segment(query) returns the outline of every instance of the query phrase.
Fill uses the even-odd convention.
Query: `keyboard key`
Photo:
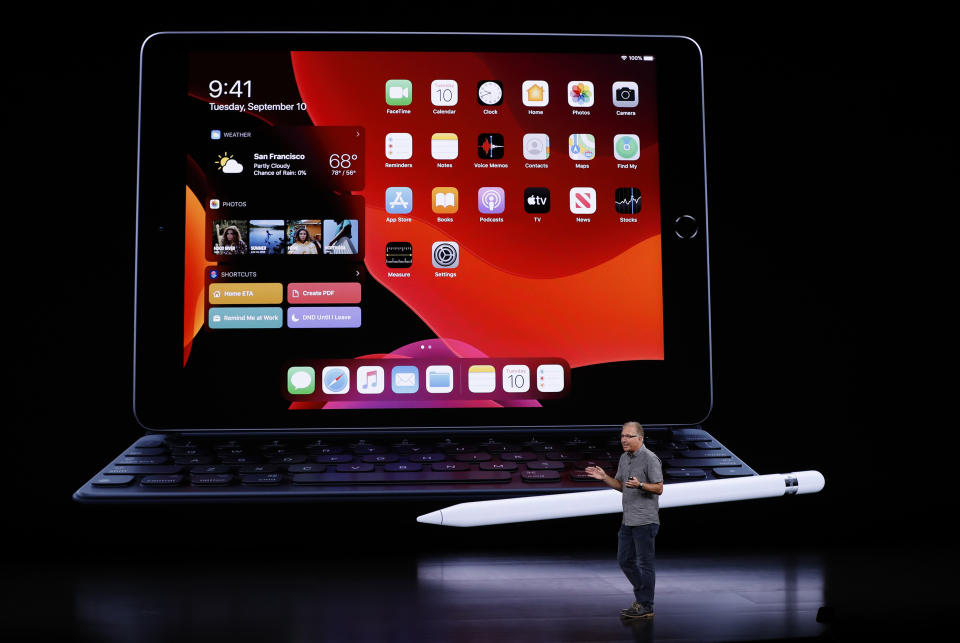
[[[180,484],[183,481],[184,475],[149,475],[142,478],[140,484],[143,486],[175,486]]]
[[[482,452],[474,452],[470,453],[460,453],[456,454],[455,459],[460,462],[485,462],[491,460],[492,456],[488,453]]]
[[[352,448],[353,453],[359,455],[388,453],[388,449],[383,446],[379,446],[368,444],[358,444]]]
[[[506,483],[511,481],[510,473],[502,471],[490,471],[468,470],[462,471],[438,472],[434,471],[408,472],[377,472],[369,474],[331,473],[292,475],[293,484],[435,484],[468,483]]]
[[[168,476],[180,473],[183,467],[176,465],[131,465],[129,466],[114,466],[104,472],[106,475],[143,475]]]
[[[479,465],[480,470],[489,471],[506,471],[510,472],[518,470],[518,464],[515,462],[484,462]]]
[[[712,440],[710,441],[695,442],[695,448],[704,449],[722,449],[721,445],[717,442]]]
[[[669,468],[665,470],[665,475],[670,478],[679,479],[699,479],[706,478],[706,473],[701,469],[673,468]]]
[[[167,449],[162,447],[158,447],[154,448],[131,448],[125,455],[130,457],[162,455],[167,453]]]
[[[240,467],[239,473],[244,474],[273,473],[278,472],[278,466],[274,464],[247,464]],[[319,472],[324,469],[323,465],[291,465],[291,469],[295,466],[314,466],[319,467]]]
[[[133,447],[140,448],[151,448],[166,447],[166,436],[145,436],[138,439],[133,445]]]
[[[192,485],[197,486],[224,486],[230,484],[233,479],[233,475],[229,473],[224,474],[204,475],[192,475],[190,480]]]
[[[673,441],[704,441],[711,440],[712,436],[707,432],[701,429],[685,428],[687,429],[673,429],[671,433]]]
[[[232,447],[230,448],[216,449],[216,453],[218,457],[235,457],[248,455],[252,455],[254,453],[244,448],[238,447]]]
[[[518,462],[536,460],[538,456],[533,452],[507,452],[499,454],[499,459],[502,461]]]
[[[680,454],[683,458],[709,458],[730,457],[731,453],[725,450],[699,449],[689,449]]]
[[[134,476],[130,475],[104,475],[98,477],[91,482],[95,486],[113,486],[113,487],[129,485],[134,479]]]
[[[303,464],[294,464],[287,467],[288,473],[318,473],[326,471],[326,465],[314,463],[305,463]]]
[[[312,456],[327,455],[332,455],[343,454],[344,450],[342,447],[325,445],[327,446],[313,447],[307,447],[307,453]]]
[[[563,470],[566,464],[562,461],[532,461],[526,463],[526,465],[528,470]]]
[[[242,484],[253,485],[271,485],[280,484],[283,480],[282,474],[278,473],[265,473],[263,474],[255,474],[241,475],[240,477]],[[304,474],[308,476],[312,474]]]
[[[365,463],[379,464],[383,464],[395,462],[399,461],[399,456],[397,454],[387,453],[382,454],[372,454],[364,455],[361,460]]]
[[[738,477],[750,475],[750,473],[744,466],[739,466],[737,467],[717,467],[713,469],[713,473],[718,477],[724,478],[731,477]]]
[[[245,465],[254,464],[262,462],[262,457],[255,455],[250,455],[246,456],[221,457],[221,463],[235,465]]]
[[[221,464],[219,465],[205,465],[190,467],[190,474],[200,475],[204,474],[208,475],[221,474],[226,474],[231,472],[231,466]]]
[[[302,454],[286,454],[273,457],[269,459],[269,463],[274,464],[300,464],[307,461],[307,456]]]
[[[431,447],[411,444],[399,444],[394,447],[395,452],[402,455],[410,455],[428,453]]]
[[[438,463],[433,463],[431,466],[432,471],[438,472],[451,471],[469,471],[470,467],[469,464],[456,462],[442,462]]]
[[[554,461],[575,461],[583,458],[583,454],[579,452],[563,450],[546,453],[546,459]]]
[[[169,459],[165,454],[160,456],[146,456],[122,457],[114,463],[121,466],[128,465],[156,465],[168,463]]]
[[[331,454],[329,455],[321,455],[314,458],[316,462],[323,464],[336,464],[352,462],[354,457],[350,454]]]
[[[446,455],[441,453],[424,453],[411,455],[408,458],[410,462],[441,462],[446,460]]]
[[[667,466],[678,468],[701,467],[725,467],[736,466],[742,463],[732,458],[712,458],[690,459],[682,458],[668,458],[666,461]]]
[[[422,464],[409,462],[398,462],[394,463],[389,463],[384,466],[384,472],[400,472],[404,471],[411,472],[417,472],[422,470]]]
[[[373,464],[361,463],[355,463],[351,464],[337,464],[336,471],[340,473],[363,473],[375,471],[375,467]]]
[[[175,447],[171,449],[171,454],[174,456],[195,456],[212,455],[212,451],[210,449],[206,448],[191,446],[193,447]]]
[[[559,473],[555,471],[522,471],[521,476],[524,482],[538,483],[547,482],[557,482],[561,479]]]
[[[174,463],[179,465],[194,466],[214,463],[214,458],[211,456],[185,456],[183,457],[178,457],[174,458]]]
[[[478,450],[477,446],[472,444],[457,444],[447,446],[442,449],[444,453],[451,455],[471,453],[477,452]]]

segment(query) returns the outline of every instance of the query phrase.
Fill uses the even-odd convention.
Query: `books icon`
[[[458,192],[457,188],[451,187],[437,187],[432,190],[432,209],[434,213],[441,214],[452,214],[458,212]]]

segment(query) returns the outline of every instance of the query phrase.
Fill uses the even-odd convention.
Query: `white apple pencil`
[[[622,493],[613,489],[600,490],[460,503],[418,517],[417,522],[462,527],[469,527],[622,512]],[[775,474],[671,484],[665,485],[659,500],[659,508],[706,504],[819,492],[825,485],[824,475],[817,471],[803,471],[786,474]]]

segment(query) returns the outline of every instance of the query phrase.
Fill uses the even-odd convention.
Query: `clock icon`
[[[480,104],[491,105],[498,105],[502,104],[503,94],[503,88],[501,82],[494,80],[487,80],[478,82],[478,100]]]

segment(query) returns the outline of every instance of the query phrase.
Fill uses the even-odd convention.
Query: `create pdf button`
[[[359,303],[361,299],[361,288],[358,282],[330,282],[328,283],[290,283],[287,287],[287,301],[291,304],[330,304]]]

